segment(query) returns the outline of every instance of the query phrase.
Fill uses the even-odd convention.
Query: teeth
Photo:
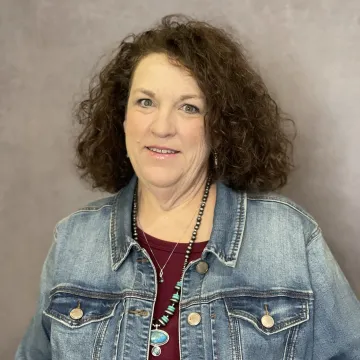
[[[154,152],[166,154],[175,154],[176,152],[177,151],[169,150],[160,149],[154,148],[149,148],[151,147],[147,148]]]

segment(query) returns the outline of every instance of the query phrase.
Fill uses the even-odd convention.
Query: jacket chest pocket
[[[309,301],[303,293],[296,294],[296,292],[289,292],[292,296],[277,295],[264,292],[262,296],[245,296],[229,297],[225,299],[225,303],[229,319],[229,324],[233,358],[239,360],[262,359],[272,360],[285,359],[294,359],[294,354],[295,348],[300,353],[304,345],[298,344],[299,333],[301,325],[309,320]]]
[[[63,289],[52,294],[49,306],[44,312],[44,315],[52,319],[51,324],[51,343],[53,359],[79,360],[87,359],[98,360],[108,358],[103,352],[106,343],[112,346],[106,346],[107,351],[113,348],[116,335],[115,330],[120,324],[123,314],[123,302],[119,299],[115,299],[110,294],[87,291],[75,291],[73,288],[69,290]]]

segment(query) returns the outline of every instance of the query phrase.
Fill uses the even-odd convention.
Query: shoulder
[[[321,232],[321,230],[318,223],[312,214],[304,207],[285,195],[275,192],[271,192],[257,193],[247,192],[247,214],[248,220],[255,219],[259,223],[263,222],[271,226],[276,230],[282,228],[287,231],[299,233],[309,240],[317,233]]]
[[[315,225],[318,225],[315,218],[313,216],[306,208],[300,205],[290,198],[282,194],[274,192],[255,193],[247,192],[247,199],[250,205],[256,206],[260,206],[264,208],[275,209],[281,212],[285,211],[296,216],[305,218],[309,221]]]
[[[90,222],[93,223],[99,221],[99,223],[105,224],[105,220],[109,219],[112,207],[117,195],[119,194],[119,192],[112,195],[101,198],[87,203],[81,206],[61,219],[57,222],[54,229],[54,234],[57,238],[60,232],[68,232],[70,226],[75,227],[82,225],[86,225]]]

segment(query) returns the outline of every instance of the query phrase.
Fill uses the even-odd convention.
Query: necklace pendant
[[[161,275],[159,278],[159,282],[162,283],[164,282],[164,279]]]
[[[170,337],[168,333],[163,330],[160,330],[156,328],[157,329],[151,330],[150,343],[153,347],[151,351],[152,355],[155,356],[160,356],[161,352],[161,348],[160,347],[168,342]]]

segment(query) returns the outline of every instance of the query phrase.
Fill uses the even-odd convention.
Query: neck
[[[191,224],[194,225],[196,216],[199,210],[207,179],[206,173],[196,181],[192,182],[188,187],[184,186],[176,186],[169,188],[156,188],[145,184],[139,180],[138,189],[138,219],[140,227],[146,232],[156,237],[172,241],[188,242],[189,236],[193,230]],[[215,200],[216,187],[214,183],[210,188],[209,197],[205,208],[204,217],[207,213],[211,214],[213,211]],[[206,231],[205,224],[199,228]],[[208,237],[208,231],[204,237]]]
[[[198,204],[198,200],[202,197],[207,178],[206,174],[204,174],[197,179],[187,184],[179,183],[169,187],[158,187],[142,182],[139,178],[138,189],[138,201],[141,211],[154,211],[157,213],[169,213],[191,208],[194,203]]]

